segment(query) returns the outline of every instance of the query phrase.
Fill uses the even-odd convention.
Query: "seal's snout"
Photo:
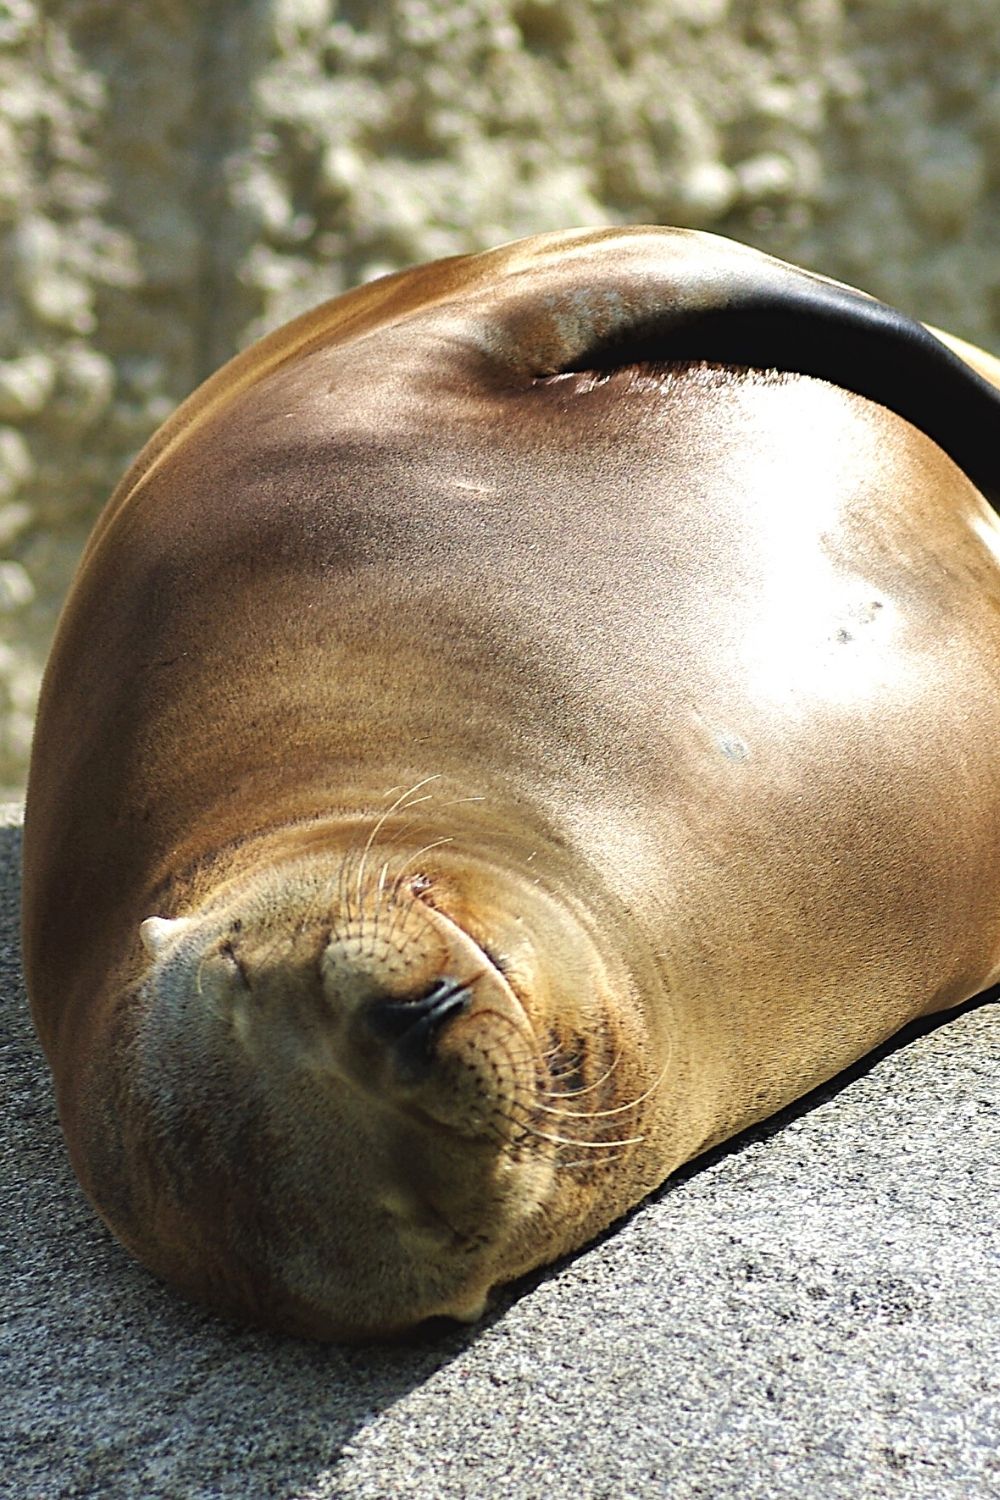
[[[413,998],[392,998],[374,1002],[364,1012],[364,1024],[375,1039],[391,1047],[395,1054],[400,1071],[406,1074],[418,1074],[433,1058],[436,1040],[444,1027],[451,1019],[468,1011],[472,1002],[472,988],[470,982],[440,977]]]
[[[459,922],[409,892],[398,901],[384,898],[377,889],[334,918],[320,962],[323,1002],[320,1040],[314,1052],[317,1067],[372,1102],[376,1100],[380,1113],[445,1129],[469,1139],[507,1140],[516,1129],[512,1100],[527,1097],[534,1087],[536,1044],[528,1017],[504,976]]]

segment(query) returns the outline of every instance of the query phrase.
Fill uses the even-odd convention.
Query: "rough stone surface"
[[[996,1500],[1000,1493],[1000,1010],[983,1002],[936,1026],[917,1028],[783,1116],[696,1163],[594,1247],[503,1296],[485,1323],[394,1347],[342,1350],[237,1329],[183,1303],[126,1258],[85,1204],[65,1160],[44,1064],[29,1026],[17,963],[18,811],[0,811],[0,1235],[0,1500],[59,1500],[73,1496],[128,1500],[367,1500],[460,1500],[489,1495],[539,1500]]]
[[[131,455],[182,396],[238,347],[298,310],[386,269],[551,228],[607,222],[660,221],[713,229],[856,283],[964,336],[997,348],[1000,329],[1000,36],[994,0],[677,0],[455,0],[234,0],[6,0],[0,8],[0,785],[21,783],[40,673],[54,618],[88,527]]]

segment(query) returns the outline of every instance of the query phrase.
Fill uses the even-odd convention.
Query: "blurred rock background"
[[[131,456],[182,396],[235,350],[305,307],[391,268],[552,228],[612,222],[665,222],[715,230],[847,280],[972,340],[1000,349],[1000,14],[990,0],[466,0],[0,0],[0,785],[16,793],[23,777],[38,682],[55,616],[89,525]]]

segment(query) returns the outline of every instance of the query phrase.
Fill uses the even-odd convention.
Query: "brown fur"
[[[648,230],[556,236],[391,277],[318,310],[239,357],[182,407],[125,479],[96,527],[65,610],[43,688],[26,815],[24,938],[29,987],[76,1171],[110,1226],[154,1270],[221,1309],[322,1338],[390,1333],[432,1313],[477,1316],[491,1287],[584,1242],[691,1156],[810,1090],[913,1018],[961,1002],[1000,974],[1000,526],[980,493],[931,440],[880,404],[796,373],[762,376],[690,363],[565,373],[564,346],[601,332],[693,238]],[[465,986],[469,1007],[444,1027],[427,1071],[411,1073],[364,1028],[375,996],[407,1000],[444,975]]]

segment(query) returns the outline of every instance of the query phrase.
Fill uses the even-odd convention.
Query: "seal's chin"
[[[147,918],[140,935],[153,957],[140,1048],[141,1117],[153,1122],[141,1154],[157,1159],[162,1177],[156,1212],[142,1211],[113,1226],[146,1263],[200,1298],[263,1322],[321,1337],[362,1338],[397,1332],[433,1315],[474,1319],[547,1190],[553,1169],[544,1144],[525,1130],[539,1085],[539,1048],[525,1008],[499,967],[462,927],[407,888],[330,894],[330,879],[285,869],[280,888],[250,888],[181,919]],[[252,1192],[244,1175],[253,1162]]]

